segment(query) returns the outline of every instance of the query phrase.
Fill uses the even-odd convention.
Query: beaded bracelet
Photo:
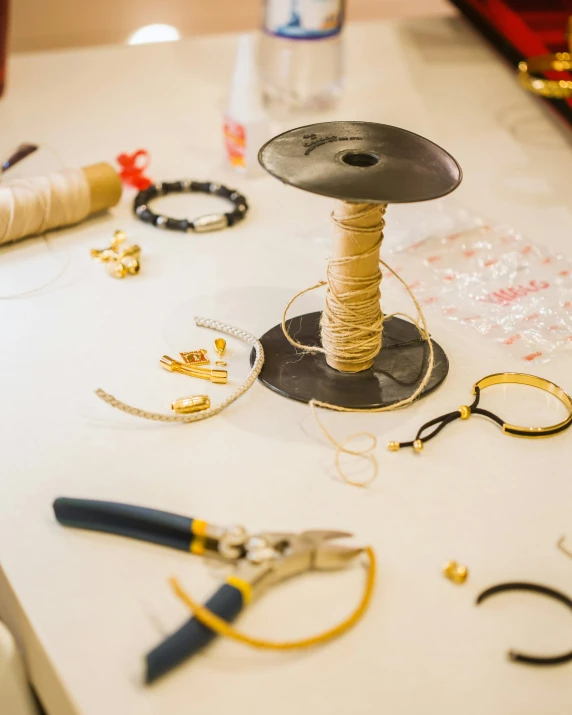
[[[245,197],[237,191],[213,182],[199,182],[188,180],[179,180],[181,181],[156,183],[139,192],[135,198],[133,209],[135,214],[143,221],[161,228],[186,232],[206,232],[220,230],[237,223],[243,219],[246,214],[248,207]],[[153,199],[173,193],[188,193],[197,192],[211,194],[228,200],[235,206],[234,210],[226,213],[203,215],[194,220],[170,218],[164,215],[154,213],[147,204]]]

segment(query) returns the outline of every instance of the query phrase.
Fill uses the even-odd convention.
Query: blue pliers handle
[[[205,535],[207,525],[203,521],[157,510],[113,502],[67,498],[55,499],[54,506],[55,518],[63,525],[129,537],[198,554],[216,550],[216,540]],[[147,654],[145,679],[147,683],[151,683],[203,648],[214,639],[216,634],[193,617],[174,633]],[[228,583],[221,586],[205,605],[214,613],[228,622],[233,621],[243,608],[244,602],[242,591]]]

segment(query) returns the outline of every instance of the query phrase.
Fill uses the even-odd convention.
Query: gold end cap
[[[458,563],[455,561],[450,561],[443,567],[443,572],[444,576],[454,583],[461,584],[467,580],[469,572],[467,567]]]
[[[104,162],[82,168],[90,188],[90,214],[96,213],[110,208],[118,204],[121,198],[122,192],[122,185],[119,176],[113,167],[109,163]]]
[[[218,384],[227,384],[228,375],[227,370],[219,369],[212,369],[211,372],[211,382]]]
[[[163,368],[169,371],[174,372],[176,365],[176,361],[172,358],[166,355],[163,355],[160,360],[160,363]]]

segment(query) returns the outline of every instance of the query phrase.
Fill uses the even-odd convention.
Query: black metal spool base
[[[345,407],[360,409],[389,406],[409,397],[421,382],[426,370],[429,352],[427,343],[420,338],[417,328],[412,324],[400,318],[391,318],[384,323],[383,346],[370,369],[357,373],[342,373],[327,365],[324,354],[304,353],[290,344],[284,336],[281,324],[275,326],[260,338],[265,354],[265,363],[259,378],[266,386],[284,396],[304,402],[314,399]],[[295,317],[287,321],[288,333],[302,344],[320,346],[319,324],[321,312],[314,312]],[[419,397],[426,396],[440,386],[448,374],[449,362],[442,348],[434,340],[435,365],[429,381]]]

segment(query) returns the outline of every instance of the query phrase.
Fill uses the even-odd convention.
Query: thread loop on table
[[[423,376],[419,384],[410,396],[388,406],[371,408],[350,408],[314,399],[309,402],[314,418],[325,436],[336,449],[335,465],[338,475],[347,483],[354,486],[366,486],[376,478],[378,473],[378,462],[373,452],[377,445],[377,438],[369,432],[359,432],[350,435],[340,442],[329,432],[319,417],[315,408],[320,407],[342,412],[353,412],[376,413],[391,411],[411,404],[422,392],[428,384],[432,374],[435,360],[433,344],[429,332],[425,316],[419,302],[405,281],[384,261],[377,257],[376,262],[391,273],[407,292],[416,309],[416,318],[401,312],[384,315],[379,304],[380,324],[356,325],[352,332],[344,332],[347,327],[354,328],[347,316],[357,309],[352,304],[344,314],[340,327],[336,326],[334,342],[339,338],[349,337],[350,347],[340,349],[338,356],[355,359],[358,354],[361,358],[368,355],[367,351],[359,352],[360,335],[366,334],[365,347],[373,351],[374,335],[379,338],[377,351],[373,355],[372,361],[381,348],[383,323],[393,317],[402,316],[415,325],[422,340],[427,342],[429,355]],[[287,340],[294,346],[306,352],[328,354],[326,347],[306,345],[294,340],[289,333],[287,323],[287,313],[291,306],[301,295],[326,285],[328,286],[328,295],[334,295],[334,303],[339,296],[332,287],[332,272],[328,270],[327,281],[322,281],[301,291],[292,298],[285,308],[282,318],[282,330]],[[379,239],[364,252],[346,258],[342,257],[333,266],[346,264],[365,256],[368,258],[378,253],[382,242],[382,230],[384,223],[385,206],[369,205],[370,212],[364,208],[356,215],[360,217],[373,215],[373,209],[380,210],[379,224],[368,227],[358,227],[358,233],[373,233],[380,230]],[[340,459],[342,453],[369,459],[373,469],[372,475],[364,481],[352,480],[342,469]],[[352,449],[345,445],[358,437],[367,437],[371,440],[370,445],[362,449]],[[365,278],[370,280],[371,286],[377,281],[376,302],[380,302],[379,280],[372,273]],[[362,313],[368,318],[374,315],[373,306]],[[327,320],[331,320],[333,315],[339,317],[330,307],[325,309],[331,311]],[[363,283],[358,280],[358,289],[363,289]],[[322,322],[322,343],[324,340],[324,326]],[[360,315],[358,306],[358,321]]]

